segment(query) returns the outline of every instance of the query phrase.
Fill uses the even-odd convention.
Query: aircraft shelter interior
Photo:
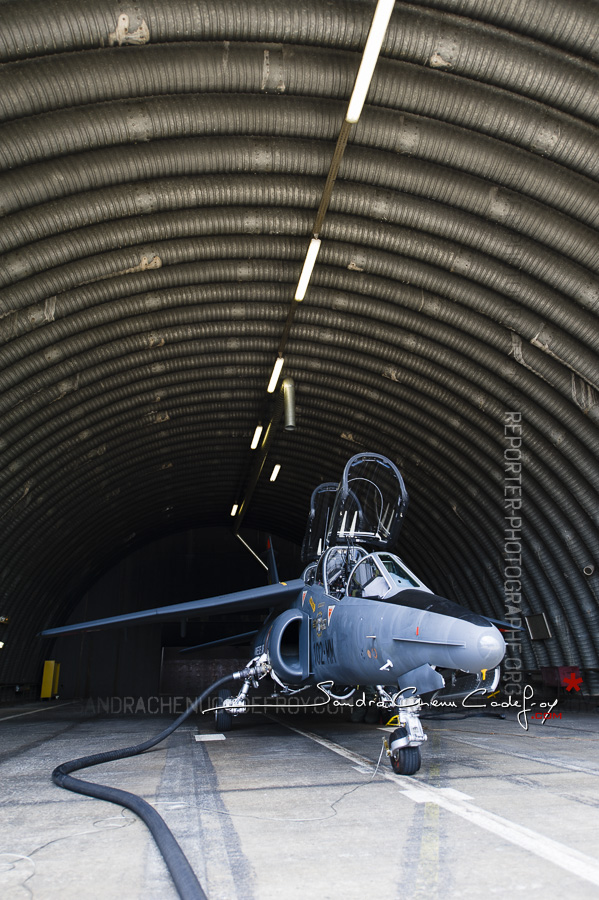
[[[430,589],[488,616],[543,617],[545,638],[523,635],[518,661],[525,670],[574,665],[599,692],[597,489],[598,120],[596,4],[564,0],[396,0],[362,111],[354,123],[346,117],[375,5],[368,0],[150,2],[126,9],[112,0],[2,2],[0,377],[0,523],[3,552],[0,611],[0,683],[9,698],[17,686],[38,685],[44,659],[61,651],[66,689],[94,692],[102,681],[125,686],[159,667],[162,646],[215,635],[227,622],[187,623],[128,635],[127,651],[109,642],[103,664],[98,635],[71,650],[36,639],[38,631],[82,616],[87,605],[100,616],[242,587],[264,580],[264,570],[234,535],[241,534],[260,556],[268,533],[280,544],[282,577],[298,577],[300,547],[314,485],[337,481],[347,458],[363,449],[379,452],[397,463],[411,497],[401,533],[392,548]],[[308,252],[317,254],[303,300],[296,297]],[[293,384],[294,419],[282,412]]]
[[[0,848],[0,896],[69,900],[196,900],[398,897],[407,900],[526,896],[527,900],[593,900],[598,889],[599,667],[599,0],[71,0],[0,0],[0,777],[5,827]],[[169,868],[121,788],[150,799],[188,858]],[[110,758],[112,792],[66,797],[68,757],[96,760]],[[127,627],[39,637],[40,632],[123,615]],[[190,700],[218,688],[192,723]],[[484,709],[450,707],[483,691]],[[207,601],[200,614],[186,614],[199,597]]]

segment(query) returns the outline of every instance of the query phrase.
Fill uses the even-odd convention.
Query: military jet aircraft
[[[493,621],[432,592],[390,549],[395,545],[408,505],[408,496],[400,471],[387,457],[372,453],[361,453],[348,460],[340,483],[324,483],[313,492],[302,556],[306,567],[301,579],[199,600],[46,630],[40,634],[45,637],[125,625],[179,619],[218,610],[232,612],[269,608],[269,614],[254,640],[254,656],[247,668],[252,670],[236,696],[221,693],[215,713],[218,730],[229,730],[234,718],[248,710],[248,694],[268,674],[276,684],[275,690],[286,695],[316,688],[326,697],[346,701],[356,689],[369,690],[377,706],[397,714],[399,725],[390,737],[388,752],[394,771],[405,775],[417,773],[421,763],[420,747],[426,740],[419,718],[423,696],[443,700],[496,690],[506,643]],[[441,670],[461,673],[447,687]]]

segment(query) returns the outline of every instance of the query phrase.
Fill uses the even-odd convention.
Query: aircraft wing
[[[151,609],[44,630],[37,636],[50,637],[81,632],[93,631],[130,625],[190,618],[196,615],[213,611],[224,612],[244,611],[286,605],[294,600],[305,585],[301,578],[285,583],[280,583],[183,603],[169,605]]]

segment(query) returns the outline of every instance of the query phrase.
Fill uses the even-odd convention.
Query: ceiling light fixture
[[[305,296],[312,273],[321,244],[321,240],[317,238],[312,238],[306,256],[303,267],[294,297],[295,301],[302,301]]]
[[[254,450],[257,448],[263,431],[263,425],[257,425],[252,440],[251,445],[251,449]]]
[[[281,467],[279,464],[276,464],[273,469],[272,473],[270,477],[270,481],[273,482],[275,481],[280,471]]]
[[[239,504],[234,504],[232,507],[230,515],[232,516],[230,517],[235,517],[238,511],[239,506],[237,505]]]
[[[267,389],[267,393],[273,393],[275,389],[282,369],[284,364],[284,358],[280,355],[275,362],[271,377]]]
[[[395,0],[378,0],[362,59],[349,104],[345,121],[354,125],[360,117],[385,34],[394,5]]]

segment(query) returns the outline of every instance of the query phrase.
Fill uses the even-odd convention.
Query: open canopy
[[[325,548],[325,539],[329,529],[329,525],[339,486],[337,482],[328,482],[320,485],[314,490],[311,496],[309,516],[302,547],[302,562],[306,565],[316,560],[322,553]]]
[[[379,454],[363,453],[351,458],[345,466],[343,477],[336,496],[328,536],[328,545],[348,539],[354,542],[379,548],[390,548],[397,539],[409,500],[401,474],[395,465],[387,458]]]
[[[347,541],[380,549],[391,547],[397,539],[409,500],[403,479],[397,467],[386,457],[372,453],[361,453],[351,458],[346,464],[340,484],[326,483],[319,486],[312,494],[308,523],[302,549],[304,564],[313,561],[328,547]]]

